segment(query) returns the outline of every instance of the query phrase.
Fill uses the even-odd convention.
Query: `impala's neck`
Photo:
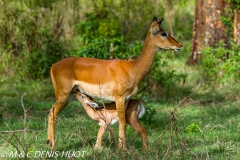
[[[146,39],[144,46],[140,55],[135,61],[134,64],[134,74],[136,78],[136,82],[138,85],[143,78],[144,78],[151,68],[154,61],[155,56],[157,52],[157,47],[149,41],[149,33]]]

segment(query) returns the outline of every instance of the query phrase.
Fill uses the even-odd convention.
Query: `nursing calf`
[[[79,91],[76,91],[75,93],[78,100],[81,102],[89,117],[99,123],[100,127],[99,131],[98,132],[97,140],[95,146],[95,148],[101,148],[102,137],[106,129],[107,125],[112,124],[114,124],[119,121],[118,112],[117,114],[116,106],[115,102],[104,104],[104,106],[100,106],[99,104],[92,100],[92,98],[87,96],[88,95],[83,94]],[[126,122],[131,126],[140,134],[142,141],[142,146],[145,151],[147,147],[146,144],[146,131],[144,127],[139,123],[139,118],[140,118],[144,115],[145,111],[145,106],[144,102],[140,99],[130,99],[128,105],[126,109]]]

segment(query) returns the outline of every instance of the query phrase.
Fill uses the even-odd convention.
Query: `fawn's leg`
[[[101,149],[102,147],[101,148],[102,137],[105,131],[106,127],[106,123],[102,120],[101,119],[99,120],[100,128],[99,129],[97,138],[96,143],[94,147],[96,149]]]
[[[140,135],[142,140],[142,144],[143,150],[146,150],[147,148],[146,141],[147,137],[146,130],[139,122],[137,116],[137,115],[131,118],[127,118],[128,122]]]

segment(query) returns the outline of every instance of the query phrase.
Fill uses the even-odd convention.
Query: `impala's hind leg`
[[[56,94],[56,101],[55,103],[50,110],[48,116],[48,132],[47,145],[48,143],[51,147],[51,148],[55,149],[55,136],[54,138],[55,131],[55,127],[56,119],[58,115],[67,105],[70,101],[74,99],[74,95],[72,93],[71,95],[71,90],[66,93],[64,93]]]

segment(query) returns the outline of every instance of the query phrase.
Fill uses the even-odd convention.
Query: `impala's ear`
[[[157,16],[153,17],[153,22],[152,20],[151,28],[155,28],[158,24],[157,17],[155,17]]]
[[[159,26],[159,28],[160,28],[163,22],[164,18],[161,18],[163,19],[158,22]]]
[[[157,21],[157,17],[155,15],[153,18],[153,21]]]

